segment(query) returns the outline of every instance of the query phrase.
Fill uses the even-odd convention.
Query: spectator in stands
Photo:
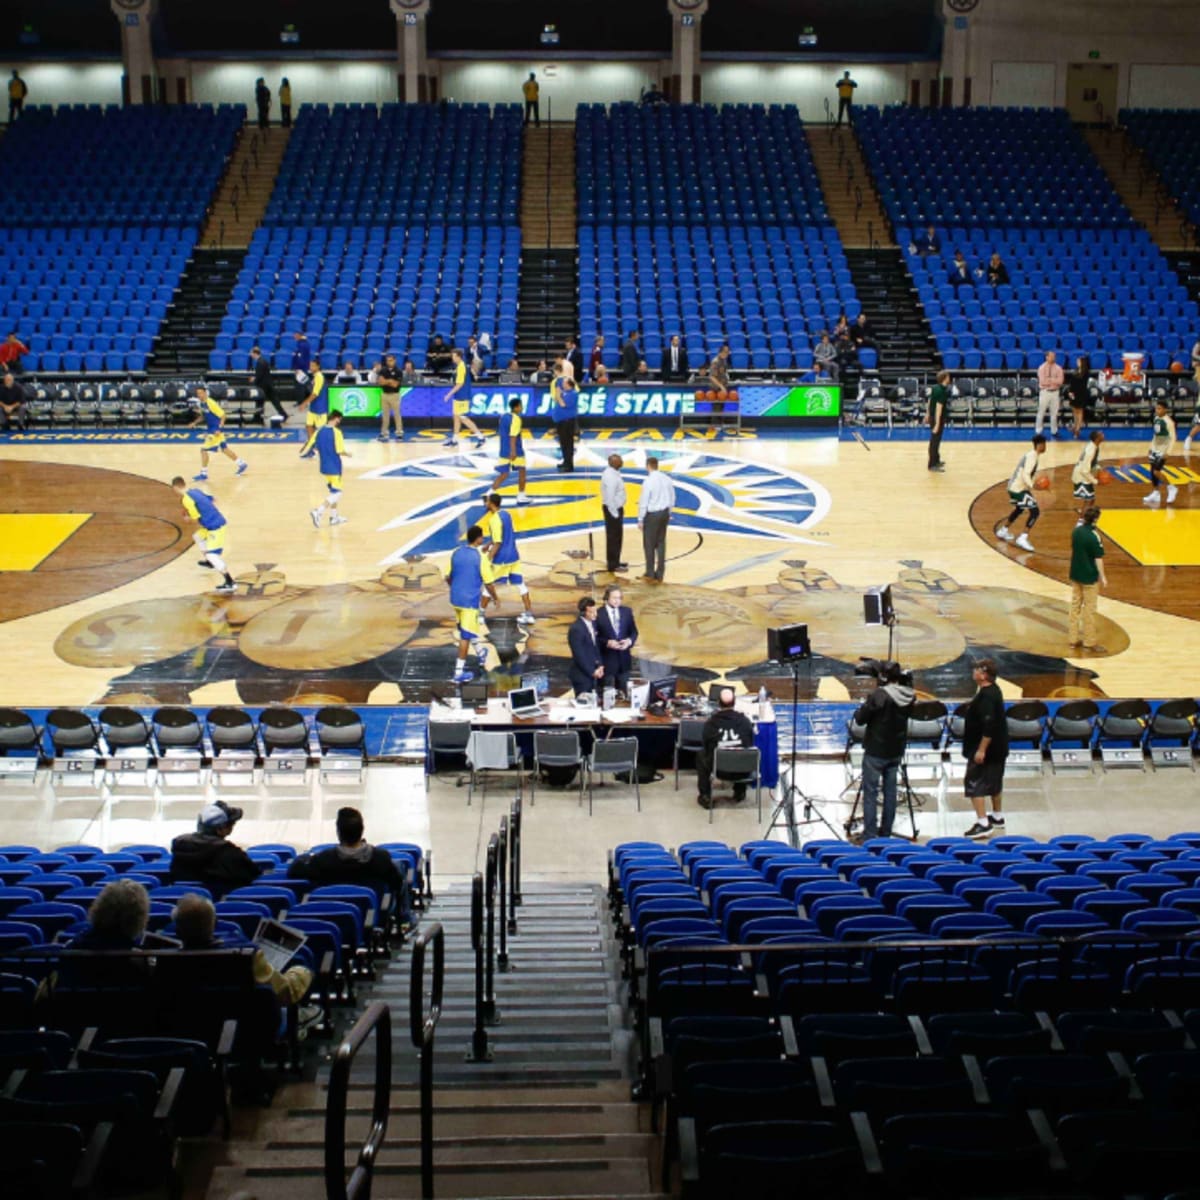
[[[183,944],[184,950],[208,950],[221,949],[232,945],[216,934],[217,915],[213,904],[208,898],[196,893],[185,893],[178,901],[172,913],[175,934]],[[296,963],[289,964],[282,973],[270,964],[260,949],[254,954],[253,971],[257,984],[270,986],[280,1003],[286,1006],[298,1004],[308,992],[314,976],[310,967]],[[319,1015],[319,1010],[300,1013],[301,1024],[307,1024],[310,1018]]]
[[[928,256],[939,255],[941,251],[940,241],[937,235],[934,225],[929,224],[924,232],[917,237],[909,248],[911,252],[921,256]]]
[[[28,93],[28,89],[25,82],[20,76],[17,69],[13,69],[8,87],[9,105],[9,111],[8,120],[11,125],[22,112],[25,99]]]
[[[834,382],[838,382],[840,375],[840,366],[837,360],[836,349],[830,339],[828,331],[822,330],[820,340],[814,348],[814,362],[819,376],[827,376]]]
[[[601,386],[607,386],[610,382],[610,378],[607,369],[602,361],[598,361],[594,369],[591,374],[591,381],[594,385]]]
[[[725,411],[725,401],[730,391],[730,348],[723,346],[713,356],[713,361],[708,363],[708,380],[716,394],[716,400],[713,404],[713,415],[718,416]]]
[[[426,355],[426,371],[433,374],[441,374],[449,371],[452,365],[451,350],[440,334],[435,334],[428,344]]]
[[[673,334],[670,339],[668,346],[664,349],[661,371],[661,378],[666,382],[686,382],[690,375],[686,347],[682,344],[679,334]]]
[[[1055,351],[1046,351],[1044,363],[1039,366],[1037,373],[1039,391],[1037,412],[1035,423],[1035,435],[1041,435],[1048,418],[1052,437],[1057,437],[1061,390],[1066,379],[1062,367],[1057,364]]]
[[[464,356],[468,365],[472,380],[478,381],[484,373],[485,367],[483,356],[483,351],[478,338],[475,334],[470,334],[467,340]]]
[[[27,428],[28,422],[26,393],[22,384],[16,380],[10,371],[6,371],[0,379],[0,430],[9,431],[13,429],[23,430]]]
[[[101,951],[131,950],[139,944],[147,926],[149,914],[149,896],[144,886],[138,882],[125,879],[117,879],[105,885],[90,905],[88,912],[89,927],[70,941],[70,949]]]
[[[640,334],[638,330],[634,329],[630,331],[621,352],[620,367],[621,376],[631,381],[636,380],[639,364],[641,357],[638,343]]]
[[[401,380],[402,386],[415,386],[418,381],[415,365],[411,359],[405,359],[401,374]]]
[[[953,261],[947,276],[947,280],[955,289],[964,285],[974,286],[974,279],[969,266],[962,251],[959,250],[955,252]]]
[[[311,381],[310,368],[313,356],[306,333],[298,332],[293,335],[295,344],[290,366],[295,380],[295,392],[294,399],[299,403],[309,396],[309,386]]]
[[[521,383],[523,380],[518,359],[514,356],[508,362],[505,368],[500,374],[500,383]]]
[[[848,124],[853,125],[852,104],[854,92],[858,85],[850,76],[850,72],[846,70],[841,78],[835,83],[838,99],[837,125],[841,126],[843,114],[845,114]]]
[[[698,796],[697,803],[705,809],[712,808],[712,772],[717,748],[751,748],[754,744],[754,728],[751,719],[735,707],[736,697],[732,686],[720,690],[717,698],[718,708],[706,721],[702,735],[703,748],[696,755]],[[733,788],[734,803],[739,803],[745,799],[746,783],[734,783]]]
[[[595,339],[589,360],[588,367],[588,375],[595,382],[597,368],[603,365],[603,353],[605,345],[605,340],[603,335],[597,335]]]
[[[23,373],[21,357],[29,352],[29,347],[23,343],[15,332],[10,332],[0,346],[0,367],[16,375]]]
[[[846,313],[843,311],[839,313],[833,329],[831,333],[831,338],[836,346],[839,341],[843,339],[848,339],[850,335],[850,323]]]
[[[535,125],[540,126],[540,110],[539,101],[540,91],[535,72],[531,72],[522,86],[522,90],[524,101],[524,123],[528,124],[532,120]]]
[[[253,883],[265,869],[250,859],[245,851],[228,840],[236,823],[243,816],[243,810],[218,801],[204,807],[198,816],[196,832],[182,835],[173,840],[170,876],[173,882],[199,882],[218,898],[233,889]]]
[[[993,659],[984,658],[975,662],[972,674],[979,690],[967,707],[964,724],[963,753],[967,766],[964,782],[964,793],[974,806],[976,821],[964,835],[973,839],[985,838],[996,832],[1003,832],[1005,828],[1002,806],[1003,777],[1009,748],[1007,724],[1002,693],[996,682],[996,665]],[[991,799],[991,811],[987,812],[987,802]]]
[[[261,394],[265,403],[271,404],[275,411],[268,419],[270,424],[282,424],[286,419],[286,412],[276,396],[272,374],[272,363],[257,345],[252,347],[250,354],[253,370],[252,384]]]
[[[259,129],[266,130],[269,126],[269,115],[271,100],[271,93],[263,78],[259,77],[255,84],[255,100]]]
[[[1001,258],[998,252],[993,252],[986,266],[981,273],[985,275],[988,284],[994,287],[1010,284],[1010,276],[1006,265]]]
[[[1066,387],[1073,417],[1072,432],[1073,437],[1080,438],[1086,425],[1086,411],[1091,401],[1090,390],[1090,360],[1086,357],[1079,357],[1076,361],[1075,370],[1066,376]]]
[[[338,384],[349,385],[357,385],[360,381],[360,377],[359,372],[352,360],[347,359],[336,375],[334,382]]]
[[[549,368],[545,359],[539,361],[535,369],[530,375],[530,383],[537,385],[547,385],[553,380],[553,375]]]
[[[291,118],[292,96],[290,83],[288,77],[282,77],[278,92],[281,114],[281,126],[288,129],[292,123]]]
[[[404,927],[411,928],[414,923],[410,883],[388,852],[365,841],[365,822],[360,811],[351,807],[342,807],[337,811],[335,823],[338,845],[318,852],[300,855],[289,864],[288,873],[290,878],[307,880],[318,886],[334,884],[349,884],[371,887],[382,901],[388,900],[388,916],[394,914]]]
[[[397,365],[395,355],[388,353],[377,371],[377,385],[381,390],[381,423],[378,441],[387,441],[389,436],[388,429],[390,416],[392,427],[391,437],[395,440],[401,440],[403,433],[399,392],[402,385],[401,372]]]
[[[578,387],[581,383],[584,375],[584,364],[582,352],[579,348],[578,340],[574,335],[566,339],[563,356],[566,367],[564,374],[570,377]]]
[[[864,312],[860,312],[859,316],[850,328],[850,338],[857,350],[863,347],[873,347],[875,344],[873,328],[870,324]]]

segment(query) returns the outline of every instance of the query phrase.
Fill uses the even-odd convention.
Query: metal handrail
[[[472,879],[470,927],[471,941],[475,959],[475,1013],[471,1047],[467,1057],[469,1061],[482,1062],[491,1060],[485,1021],[484,949],[484,880],[481,873],[476,872]]]
[[[434,1038],[442,1007],[444,983],[444,932],[440,923],[434,922],[420,931],[413,945],[410,981],[410,1032],[413,1045],[417,1048],[420,1066],[420,1098],[422,1195],[425,1200],[432,1200],[434,1192],[433,1145],[433,1078]],[[433,948],[433,971],[428,1012],[425,1007],[425,951],[431,943]]]
[[[375,1163],[384,1141],[390,1112],[392,1049],[390,1008],[378,1000],[368,1007],[342,1042],[334,1055],[326,1104],[324,1170],[327,1200],[369,1200]],[[375,1075],[370,1133],[360,1148],[356,1164],[347,1181],[345,1173],[345,1124],[350,1070],[355,1056],[373,1032],[376,1036]]]
[[[498,925],[499,944],[496,961],[498,969],[503,972],[508,970],[509,964],[507,945],[507,874],[509,857],[508,848],[508,816],[501,816],[497,841],[497,872],[499,920]]]
[[[521,838],[522,806],[520,798],[515,798],[511,804],[509,827],[510,868],[509,873],[509,895],[510,909],[508,923],[508,931],[511,936],[517,933],[517,923],[516,908],[522,904],[520,884],[521,868]]]
[[[496,936],[496,903],[498,860],[498,835],[492,834],[489,840],[486,859],[484,898],[486,918],[486,933],[484,987],[484,1016],[489,1023],[496,1023],[498,1015],[496,1005],[495,986]]]

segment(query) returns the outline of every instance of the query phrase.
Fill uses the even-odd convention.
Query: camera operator
[[[717,698],[718,708],[706,721],[702,735],[703,749],[698,752],[696,758],[698,793],[698,804],[705,809],[712,807],[712,773],[717,747],[751,748],[754,744],[754,727],[750,718],[735,708],[736,698],[733,687],[722,688]],[[746,783],[735,783],[733,788],[734,800],[739,803],[746,797]]]
[[[908,718],[916,697],[910,680],[895,661],[875,662],[869,660],[859,666],[859,673],[873,674],[878,685],[854,714],[853,722],[865,728],[863,739],[864,756],[862,768],[863,840],[881,836],[891,836],[896,811],[898,770],[906,747]],[[883,788],[882,828],[877,825],[877,801],[881,780]]]

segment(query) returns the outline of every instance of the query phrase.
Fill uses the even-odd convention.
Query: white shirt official
[[[607,466],[601,474],[601,495],[602,505],[614,518],[619,517],[626,502],[626,488],[622,477],[619,471],[611,466]]]
[[[675,503],[675,489],[668,477],[660,470],[649,471],[640,491],[638,510],[638,517],[641,521],[647,514],[672,509]]]

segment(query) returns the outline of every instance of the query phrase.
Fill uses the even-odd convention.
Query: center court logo
[[[796,472],[704,451],[675,453],[658,449],[660,467],[674,483],[677,497],[671,527],[706,532],[759,537],[775,541],[816,544],[806,533],[821,522],[830,509],[830,494],[817,482]],[[447,453],[374,469],[363,477],[406,484],[437,481],[445,485],[438,497],[403,509],[380,528],[401,531],[402,542],[382,561],[385,566],[411,555],[448,553],[461,539],[468,525],[479,518],[496,472],[496,461],[488,454]],[[612,445],[604,444],[599,450],[585,445],[577,451],[575,474],[565,476],[557,471],[557,459],[526,445],[529,504],[515,506],[515,479],[511,474],[501,490],[522,542],[604,528],[599,505],[599,478]],[[639,491],[646,474],[644,449],[624,449],[623,477],[627,486],[626,524],[635,524]]]

